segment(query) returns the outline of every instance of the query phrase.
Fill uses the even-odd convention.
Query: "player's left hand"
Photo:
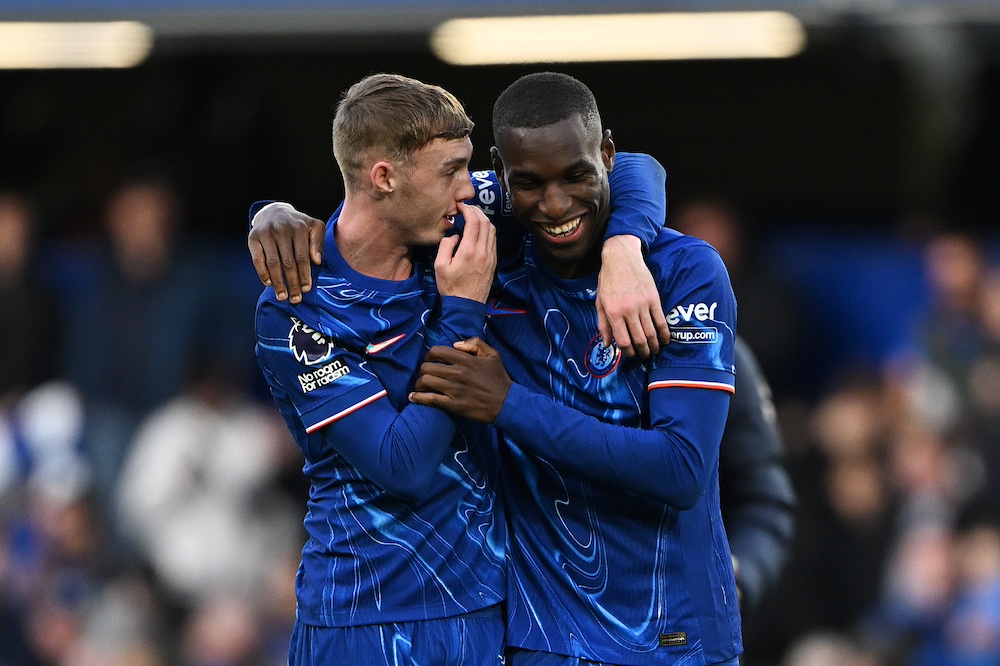
[[[610,346],[613,339],[625,355],[647,358],[659,352],[661,344],[665,345],[670,343],[669,329],[663,311],[658,290],[650,272],[643,259],[640,241],[637,237],[620,235],[607,239],[603,245],[601,267],[598,278],[598,292],[596,302],[599,330],[605,346]]]
[[[454,347],[435,346],[430,349],[420,369],[420,375],[409,398],[413,403],[435,407],[477,421],[492,423],[497,418],[512,383],[498,352],[479,338],[472,338],[454,343]]]

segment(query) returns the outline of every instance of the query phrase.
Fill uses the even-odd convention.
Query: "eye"
[[[585,172],[576,172],[566,175],[566,181],[572,183],[578,183],[583,182],[589,179],[592,173],[583,171]]]

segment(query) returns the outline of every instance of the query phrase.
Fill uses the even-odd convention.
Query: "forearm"
[[[655,159],[646,154],[621,152],[616,155],[615,165],[609,175],[611,194],[610,216],[605,235],[606,239],[621,235],[633,236],[640,240],[643,247],[648,247],[664,224],[666,217],[666,172]]]
[[[680,420],[650,429],[645,429],[609,424],[514,384],[509,392],[495,423],[503,433],[539,456],[607,484],[644,495],[679,509],[691,508],[702,496],[710,475],[714,470],[724,417]],[[725,415],[729,395],[716,391],[700,391],[703,407]]]
[[[387,492],[406,500],[415,501],[425,496],[450,445],[455,431],[454,421],[439,409],[411,404],[398,413],[387,399],[379,399],[321,431],[326,445],[338,451],[365,476]]]

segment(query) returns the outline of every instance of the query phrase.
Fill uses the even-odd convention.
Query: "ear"
[[[380,194],[388,194],[394,191],[396,184],[397,175],[393,165],[385,161],[380,161],[373,166],[370,171],[370,180],[376,192]]]
[[[611,129],[605,129],[603,135],[601,143],[601,149],[602,159],[607,170],[612,171],[614,164],[616,151],[612,136]]]
[[[498,180],[502,188],[506,191],[507,189],[504,170],[504,165],[497,147],[493,146],[490,151],[492,166]]]

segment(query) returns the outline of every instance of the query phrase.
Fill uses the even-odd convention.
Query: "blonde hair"
[[[415,151],[437,138],[458,139],[469,136],[474,126],[460,101],[443,88],[400,75],[383,73],[369,76],[350,87],[341,97],[333,122],[333,148],[335,157],[344,176],[347,189],[354,192],[359,185],[372,153],[384,153],[387,157],[405,163]]]

